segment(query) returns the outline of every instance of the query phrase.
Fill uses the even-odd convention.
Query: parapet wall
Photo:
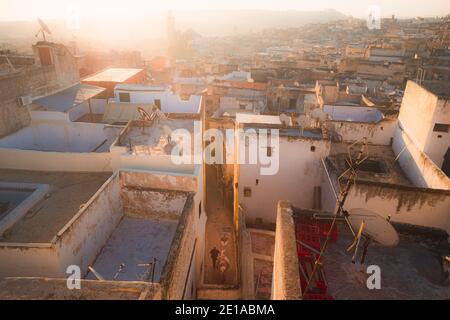
[[[336,133],[343,142],[354,142],[359,140],[363,137],[367,138],[369,143],[379,145],[390,145],[396,127],[397,121],[396,119],[388,119],[386,118],[377,123],[369,123],[346,121],[328,121],[327,125],[330,130]]]
[[[297,253],[297,249],[294,220],[292,216],[293,211],[290,202],[286,201],[279,201],[277,209],[277,219],[275,241],[274,262],[272,300],[297,300],[301,298],[301,292],[299,272],[299,265]]]
[[[347,210],[354,208],[365,208],[373,211],[386,218],[390,216],[392,222],[417,226],[446,231],[450,236],[450,191],[446,190],[437,190],[388,184],[375,182],[358,181],[351,189],[347,198],[346,205]]]
[[[408,134],[399,127],[397,127],[394,134],[394,138],[392,147],[395,154],[398,158],[398,162],[401,167],[410,180],[418,187],[435,189],[450,190],[450,180],[442,170],[424,153],[418,149]]]

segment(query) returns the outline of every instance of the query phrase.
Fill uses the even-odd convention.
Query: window
[[[159,110],[161,110],[161,100],[160,99],[156,99],[155,98],[154,103]]]
[[[259,179],[256,179],[255,183],[257,184],[255,185],[259,185]]]
[[[200,201],[198,209],[199,211],[199,218],[200,218],[202,211],[202,202]]]
[[[119,101],[122,102],[130,102],[130,94],[128,93],[119,93]]]
[[[311,152],[315,152],[316,148],[315,146],[311,146],[310,149]]]
[[[443,132],[448,133],[450,128],[450,125],[446,124],[435,123],[433,130],[435,132]]]
[[[271,157],[272,155],[272,147],[267,147],[266,154],[267,152],[267,157]]]
[[[289,107],[292,109],[295,109],[297,104],[297,99],[290,99],[289,103]]]
[[[251,197],[251,195],[252,191],[250,187],[244,187],[244,197]]]

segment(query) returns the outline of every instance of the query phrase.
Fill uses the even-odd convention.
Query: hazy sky
[[[172,10],[175,11],[198,10],[247,9],[278,10],[320,10],[333,8],[345,14],[361,17],[365,16],[370,5],[379,5],[383,16],[394,14],[398,16],[427,16],[444,15],[450,13],[450,0],[306,0],[182,0],[0,0],[0,20],[34,20],[38,17],[45,19],[64,19],[68,16],[69,8],[80,8],[74,10],[80,12],[81,18],[113,18],[117,17],[133,19],[139,18],[153,12]]]

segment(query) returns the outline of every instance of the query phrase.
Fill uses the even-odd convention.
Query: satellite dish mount
[[[46,33],[50,35],[52,34],[49,28],[45,22],[39,18],[38,17],[38,22],[40,26],[40,28],[35,37],[38,37],[39,33],[41,33],[44,41],[46,41]]]

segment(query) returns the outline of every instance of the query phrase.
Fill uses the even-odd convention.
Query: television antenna
[[[156,264],[158,260],[154,256],[149,262],[136,265],[139,267],[143,267],[146,268],[146,269],[141,277],[143,281],[145,281],[153,283],[154,281],[155,272]]]
[[[115,282],[118,278],[121,272],[122,273],[124,270],[126,265],[124,264],[126,263],[121,263],[118,268],[118,269],[115,274],[113,278],[113,279]]]
[[[35,37],[38,37],[39,33],[41,33],[44,41],[46,41],[46,32],[49,35],[53,34],[52,33],[50,30],[50,29],[46,23],[42,20],[39,17],[37,20],[40,26],[40,28]]]
[[[105,280],[104,277],[99,274],[92,266],[88,266],[89,272],[90,270],[97,279],[98,280],[103,281]]]
[[[316,219],[332,219],[331,225],[328,231],[323,245],[317,255],[312,272],[308,278],[304,292],[302,294],[302,299],[304,299],[309,289],[316,274],[322,266],[321,261],[326,250],[336,224],[337,220],[344,220],[354,237],[354,241],[347,249],[347,251],[355,250],[352,259],[352,263],[355,263],[360,245],[361,240],[364,240],[361,263],[364,263],[368,247],[371,241],[383,246],[393,246],[397,245],[399,238],[397,233],[388,220],[373,212],[365,209],[353,209],[348,212],[344,207],[345,202],[349,193],[350,189],[356,180],[358,167],[368,158],[368,148],[367,139],[364,138],[348,146],[348,156],[346,161],[348,168],[337,178],[339,190],[339,194],[334,187],[331,178],[324,160],[322,159],[326,174],[329,181],[336,200],[336,212],[332,218],[315,216]],[[352,154],[353,147],[360,144],[360,149],[355,158]],[[341,185],[345,186],[341,189]]]

